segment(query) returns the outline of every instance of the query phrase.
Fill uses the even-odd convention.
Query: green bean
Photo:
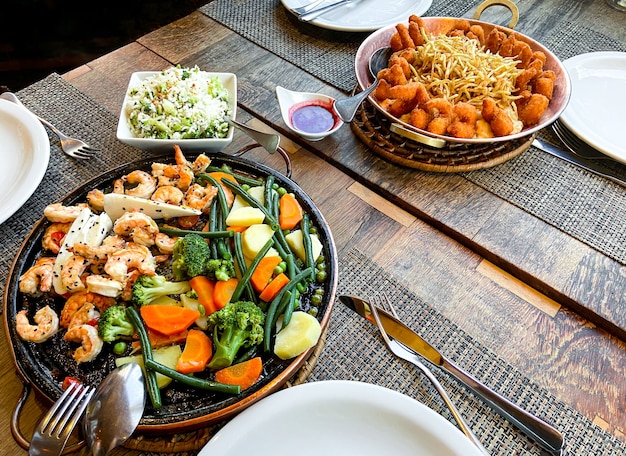
[[[233,172],[230,168],[225,165],[221,167],[209,166],[206,171],[211,172],[225,172],[231,175],[239,182],[253,186],[258,186],[263,185],[262,179],[250,177]]]
[[[197,176],[196,180],[200,183],[200,182],[205,180],[209,182],[217,189],[218,193],[218,200],[220,207],[221,213],[223,218],[226,218],[229,212],[228,203],[222,185],[225,181],[228,181],[228,179],[220,180],[220,181],[212,176],[203,173]]]
[[[239,394],[242,388],[238,385],[232,385],[208,380],[189,375],[183,374],[151,359],[150,359],[145,362],[146,368],[159,373],[191,387],[204,390],[232,394]]]
[[[274,180],[274,176],[270,175],[266,178],[264,193],[265,205],[268,209],[274,216],[278,221],[277,214],[272,210],[273,198],[272,196],[274,192],[273,189]]]
[[[148,393],[153,407],[156,409],[161,407],[162,403],[160,391],[157,381],[156,374],[153,370],[147,368],[149,361],[152,361],[153,356],[152,349],[148,335],[140,316],[136,309],[130,305],[126,311],[126,313],[136,330],[138,334],[140,341],[145,369],[146,384]]]
[[[273,246],[274,242],[273,238],[270,238],[257,254],[247,269],[245,273],[239,281],[235,289],[231,298],[231,302],[236,302],[239,298],[246,284],[250,282],[250,279],[254,271],[263,257],[264,257],[271,247]]]
[[[291,250],[283,232],[280,228],[274,232],[278,242],[277,243],[280,248],[282,248],[284,255],[280,254],[284,258]],[[272,201],[273,201],[271,206],[274,217],[278,220],[279,204],[279,197],[277,193],[273,193],[272,197]]]
[[[224,184],[243,199],[250,205],[259,209],[263,212],[268,223],[274,231],[280,230],[280,228],[277,220],[272,213],[268,210],[266,206],[262,204],[255,198],[243,189],[238,184],[227,179],[224,179]]]
[[[302,236],[303,244],[305,252],[305,266],[312,269],[310,280],[314,280],[315,276],[314,273],[316,260],[313,256],[312,251],[312,244],[310,236],[309,227],[309,218],[308,213],[304,213],[302,218],[301,225]]]
[[[311,276],[312,270],[307,268],[292,278],[281,290],[269,305],[264,326],[264,347],[265,351],[270,351],[270,341],[272,328],[274,327],[277,316],[277,309],[285,293],[290,292],[293,287],[299,282]]]
[[[196,234],[202,237],[210,239],[226,238],[230,238],[234,237],[234,231],[232,230],[215,231],[215,232],[206,231],[201,231],[189,230],[174,228],[169,227],[159,226],[159,231],[165,234],[172,236],[177,236],[181,237],[187,234]]]
[[[245,258],[243,254],[242,244],[241,237],[241,232],[235,233],[234,244],[235,256],[236,260],[239,270],[241,278],[245,276],[248,269],[246,265]],[[245,286],[249,299],[257,304],[257,298],[255,293],[249,280]]]
[[[217,225],[217,218],[218,204],[215,200],[211,205],[209,213],[209,218],[208,225],[209,227],[208,232],[218,232]],[[218,259],[218,239],[213,240],[215,241],[211,241],[209,245],[211,253],[211,258]]]

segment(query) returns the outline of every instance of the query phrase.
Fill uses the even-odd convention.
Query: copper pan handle
[[[14,439],[19,446],[26,450],[28,450],[30,446],[30,441],[22,433],[19,425],[21,412],[31,392],[31,385],[23,380],[22,381],[22,391],[14,408],[11,417],[11,431]],[[66,446],[64,450],[61,454],[66,455],[73,453],[85,446],[85,441],[81,440],[80,442]]]
[[[511,11],[512,17],[510,21],[508,26],[510,29],[514,29],[518,22],[519,18],[519,10],[516,4],[509,0],[486,0],[478,6],[475,11],[473,17],[475,20],[479,20],[482,14],[485,9],[491,6],[497,5],[504,6]]]
[[[390,131],[399,135],[407,139],[412,140],[431,147],[436,148],[442,148],[446,146],[446,141],[442,139],[429,136],[420,133],[412,130],[410,130],[397,123],[392,123],[390,126]]]

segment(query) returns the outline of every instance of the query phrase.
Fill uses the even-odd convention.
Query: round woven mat
[[[164,436],[132,435],[123,445],[123,447],[131,450],[144,451],[154,453],[170,453],[183,454],[189,452],[198,452],[226,422],[196,430],[172,435]],[[324,347],[328,328],[328,325],[324,330],[315,349],[307,359],[302,367],[297,371],[295,375],[284,384],[283,388],[295,386],[305,382],[313,369]]]
[[[375,153],[387,160],[397,164],[426,171],[449,173],[465,172],[492,167],[514,158],[529,148],[535,135],[508,141],[480,144],[447,143],[443,148],[431,147],[416,141],[411,140],[391,131],[391,121],[366,101],[361,105],[351,125],[352,130],[363,143]]]

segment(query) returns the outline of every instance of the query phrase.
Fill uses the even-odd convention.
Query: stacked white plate
[[[0,174],[0,223],[4,222],[19,209],[20,209],[35,191],[43,178],[48,166],[50,153],[50,145],[48,136],[44,128],[34,115],[24,108],[6,100],[0,99],[0,159],[2,163]]]
[[[595,52],[578,55],[562,62],[571,77],[571,97],[569,103],[560,118],[561,122],[582,140],[604,154],[622,163],[626,163],[626,52]]]

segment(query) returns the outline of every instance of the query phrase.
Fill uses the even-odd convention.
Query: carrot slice
[[[187,336],[188,331],[186,329],[180,332],[169,335],[165,335],[146,327],[147,331],[149,340],[152,348],[158,348],[184,342]],[[133,351],[141,349],[141,344],[139,340],[133,340],[131,344]]]
[[[303,212],[302,208],[299,203],[293,195],[289,193],[285,193],[279,200],[279,223],[281,229],[294,229],[300,222],[302,220]]]
[[[226,229],[234,232],[241,232],[245,231],[248,227],[249,226],[227,226]]]
[[[250,282],[255,290],[260,293],[265,288],[272,278],[274,270],[279,263],[283,260],[278,256],[268,256],[261,259],[250,278]]]
[[[178,333],[186,329],[201,315],[199,311],[175,305],[145,305],[140,307],[141,316],[148,327],[165,335],[170,335]]]
[[[191,329],[188,332],[184,348],[177,362],[176,371],[186,374],[203,371],[212,356],[212,341],[203,330],[196,329]]]
[[[223,282],[220,280],[216,281],[214,289],[214,305],[218,310],[224,307],[230,300],[238,284],[239,280],[236,278],[231,278]]]
[[[220,182],[222,188],[229,205],[231,205],[234,200],[234,195],[231,189],[221,183],[223,179],[228,179],[233,182],[238,183],[235,177],[230,174],[225,172],[215,171],[207,174]]]
[[[198,296],[198,302],[204,307],[206,315],[209,315],[217,310],[218,310],[214,302],[214,294],[215,282],[204,276],[196,276],[189,280],[190,285]]]
[[[280,273],[272,279],[259,295],[260,299],[266,302],[271,302],[274,298],[280,291],[290,280],[288,276],[284,273]]]
[[[239,385],[243,390],[253,385],[259,378],[262,372],[262,362],[260,357],[255,357],[243,362],[229,366],[215,372],[215,379],[217,382],[234,385]]]

